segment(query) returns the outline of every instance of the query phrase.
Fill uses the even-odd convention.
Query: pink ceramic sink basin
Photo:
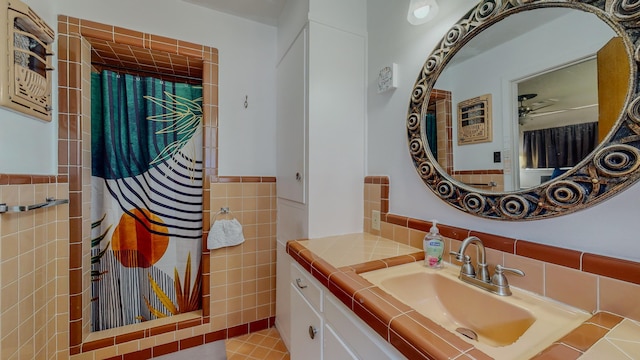
[[[456,329],[460,328],[473,331],[477,336],[479,341],[496,346],[503,346],[511,344],[517,340],[536,320],[532,313],[527,310],[496,298],[497,296],[485,291],[479,292],[469,286],[464,285],[457,279],[452,279],[433,272],[416,272],[385,279],[378,285],[421,313],[436,315],[438,322],[451,322],[457,325]]]
[[[457,279],[459,268],[447,264],[444,269],[436,270],[424,267],[420,261],[361,274],[366,279],[399,300],[472,344],[477,348],[496,359],[528,359],[589,318],[588,313],[512,287],[513,295],[504,297],[493,294]]]

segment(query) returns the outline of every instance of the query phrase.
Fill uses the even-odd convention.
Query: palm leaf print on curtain
[[[92,74],[92,112],[91,117],[92,161],[92,233],[91,256],[92,300],[92,324],[93,332],[201,309],[201,278],[200,264],[202,225],[202,87],[105,71]]]

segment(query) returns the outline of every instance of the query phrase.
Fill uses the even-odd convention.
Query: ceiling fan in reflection
[[[534,98],[538,95],[534,93],[518,95],[517,99],[519,103],[518,110],[518,116],[520,125],[523,125],[529,120],[536,114],[538,114],[537,111],[555,104],[559,100],[555,99],[551,99],[540,100],[529,104],[525,104],[525,102]]]
[[[555,105],[559,105],[559,99],[551,98],[537,101],[530,104],[523,104],[528,100],[535,98],[538,94],[523,94],[518,96],[518,100],[519,104],[518,109],[519,125],[524,125],[534,118],[539,117],[546,116],[578,110],[581,110],[598,106],[598,103],[586,104],[581,106],[566,108],[556,108],[550,111],[540,112],[541,109]]]

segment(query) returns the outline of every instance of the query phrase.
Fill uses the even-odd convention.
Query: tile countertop
[[[357,234],[351,234],[327,237],[318,239],[300,240],[297,242],[326,261],[331,265],[337,268],[345,266],[356,265],[372,261],[380,260],[418,253],[419,249],[380,237],[366,233],[359,233]]]
[[[358,233],[314,239],[294,240],[287,242],[287,253],[375,331],[410,359],[492,359],[458,337],[399,301],[358,275],[365,272],[425,259],[422,250],[366,233]],[[601,312],[596,314],[570,333],[547,348],[534,358],[538,360],[557,359],[569,360],[608,359],[640,359],[640,324],[613,314]]]

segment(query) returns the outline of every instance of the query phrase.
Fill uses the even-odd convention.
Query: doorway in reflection
[[[624,57],[624,48],[621,38],[615,36],[593,56],[535,75],[517,83],[518,134],[519,154],[518,188],[529,188],[559,177],[587,157],[606,136],[617,119],[626,94],[625,87],[628,76],[629,68],[626,62],[612,69],[609,62],[611,58]]]

